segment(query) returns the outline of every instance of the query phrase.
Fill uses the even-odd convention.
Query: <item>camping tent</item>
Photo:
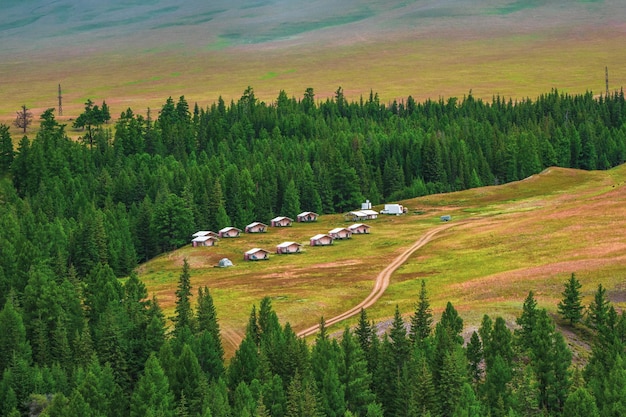
[[[232,261],[227,258],[222,258],[218,263],[218,267],[223,267],[221,268],[228,267],[234,266],[233,265]]]

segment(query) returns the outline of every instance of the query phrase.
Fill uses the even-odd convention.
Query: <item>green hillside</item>
[[[440,216],[448,213],[457,225],[443,232],[411,257],[392,277],[391,284],[384,296],[367,313],[375,321],[383,321],[392,316],[396,303],[404,313],[412,311],[418,298],[421,279],[427,280],[432,306],[439,313],[449,300],[461,312],[469,329],[478,325],[483,315],[501,315],[511,321],[517,316],[528,291],[533,290],[541,306],[555,313],[565,281],[575,272],[582,284],[585,301],[589,302],[599,283],[607,287],[609,297],[617,308],[625,305],[623,278],[625,272],[626,238],[621,231],[626,223],[626,210],[621,203],[626,193],[626,165],[611,170],[589,172],[552,167],[539,174],[518,182],[402,201],[409,210],[406,216],[383,216],[367,222],[372,228],[371,234],[357,236],[329,247],[304,247],[303,253],[295,255],[272,255],[267,262],[243,262],[243,252],[257,246],[272,250],[281,241],[292,240],[307,244],[309,237],[337,226],[350,225],[339,215],[320,216],[319,222],[278,229],[272,228],[264,235],[247,235],[238,239],[222,239],[216,247],[186,247],[148,262],[140,268],[140,275],[151,293],[155,293],[166,311],[172,312],[175,290],[184,257],[191,263],[193,287],[208,286],[213,293],[228,352],[243,334],[250,308],[267,294],[281,319],[290,322],[296,331],[314,324],[323,316],[329,318],[355,305],[370,293],[375,276],[405,248],[427,231],[441,225]],[[224,256],[233,260],[236,267],[224,269],[212,267]],[[354,323],[354,319],[337,326]]]

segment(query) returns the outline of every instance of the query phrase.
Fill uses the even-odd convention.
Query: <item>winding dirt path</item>
[[[435,235],[453,226],[461,224],[465,222],[458,222],[444,225],[426,232],[423,236],[396,258],[382,271],[377,276],[374,283],[374,287],[369,295],[361,302],[349,310],[332,318],[325,320],[326,326],[330,326],[360,313],[361,309],[365,309],[371,306],[383,295],[389,284],[392,273],[396,270],[416,251],[432,240]],[[319,329],[319,323],[308,328],[298,332],[298,336],[303,337],[309,336],[316,333]]]

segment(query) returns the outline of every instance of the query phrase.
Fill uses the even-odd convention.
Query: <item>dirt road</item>
[[[444,225],[429,231],[425,234],[411,246],[395,259],[382,271],[377,276],[374,283],[374,287],[371,292],[362,302],[345,312],[329,319],[325,320],[326,327],[356,315],[360,313],[361,309],[365,309],[371,306],[382,296],[389,284],[392,273],[402,265],[408,258],[412,254],[417,250],[429,242],[436,234],[453,226],[461,224],[458,222]],[[298,336],[303,337],[309,336],[316,333],[319,329],[319,323],[308,328],[298,332]]]

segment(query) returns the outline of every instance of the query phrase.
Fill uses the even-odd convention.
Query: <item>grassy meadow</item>
[[[269,295],[281,320],[290,323],[296,331],[314,324],[323,316],[329,318],[355,305],[370,293],[375,276],[407,247],[425,232],[440,225],[440,215],[449,214],[457,225],[439,234],[395,272],[384,296],[367,312],[370,318],[381,322],[392,317],[396,303],[408,319],[418,298],[421,280],[425,278],[434,312],[438,315],[449,300],[458,309],[469,329],[475,328],[484,314],[501,315],[511,323],[519,313],[524,299],[530,290],[534,291],[540,306],[554,313],[566,280],[575,272],[582,285],[585,302],[589,303],[599,283],[607,287],[610,299],[618,307],[626,307],[626,286],[622,283],[626,269],[626,237],[622,232],[626,222],[626,208],[622,203],[626,194],[626,165],[612,170],[588,172],[554,167],[520,182],[412,199],[402,202],[410,211],[404,216],[382,216],[367,223],[372,227],[370,235],[355,235],[351,240],[337,241],[330,247],[308,247],[309,236],[348,224],[341,215],[324,215],[315,223],[294,225],[288,228],[270,228],[266,234],[247,234],[235,239],[222,239],[216,247],[186,247],[148,262],[140,268],[140,275],[151,293],[156,294],[167,314],[173,314],[175,288],[185,257],[190,262],[194,294],[200,286],[208,286],[213,296],[224,333],[226,349],[231,352],[244,333],[247,319],[253,304],[258,305],[263,296]],[[304,244],[302,254],[272,255],[269,261],[244,262],[243,252],[253,247],[261,247],[273,252],[277,243],[293,240]],[[212,267],[223,257],[231,258],[236,266],[224,269]],[[357,319],[351,319],[330,329],[336,332]]]
[[[469,7],[459,0],[440,5],[429,1],[389,2],[384,9],[374,0],[352,0],[333,6],[330,1],[280,4],[272,1],[249,5],[237,1],[230,4],[175,4],[168,0],[152,11],[139,8],[140,3],[100,5],[103,9],[83,17],[75,7],[57,8],[33,22],[22,18],[26,5],[13,4],[4,19],[17,15],[15,22],[0,23],[0,33],[6,40],[0,48],[1,93],[0,122],[10,124],[22,103],[32,109],[36,119],[46,108],[57,107],[57,87],[60,82],[63,90],[63,119],[69,122],[80,114],[88,97],[97,103],[107,100],[114,118],[129,107],[144,115],[148,107],[156,113],[168,97],[186,96],[188,102],[207,107],[221,96],[227,101],[239,98],[248,85],[253,87],[258,98],[271,103],[283,89],[291,96],[301,97],[307,87],[313,87],[319,100],[331,97],[340,85],[351,101],[377,91],[382,102],[405,99],[411,94],[416,100],[462,97],[469,93],[489,101],[495,95],[516,99],[533,98],[554,88],[573,93],[592,91],[597,94],[605,92],[605,67],[609,67],[610,89],[615,90],[626,84],[626,55],[619,53],[626,37],[626,15],[618,1],[531,2],[527,1],[483,0]],[[70,26],[62,31],[54,19]],[[130,17],[119,20],[126,6]],[[21,38],[23,47],[15,46]]]
[[[609,87],[612,92],[626,84],[626,55],[621,52],[626,39],[626,11],[621,0],[557,0],[549,2],[494,0],[436,2],[431,0],[377,2],[373,0],[268,1],[152,2],[111,0],[86,11],[69,0],[51,3],[40,1],[7,3],[0,21],[0,123],[10,124],[23,103],[33,112],[34,122],[26,134],[35,135],[40,113],[57,105],[57,85],[62,84],[63,115],[56,118],[69,125],[81,113],[88,98],[99,104],[105,99],[114,118],[129,107],[141,115],[151,108],[153,119],[167,98],[185,96],[190,105],[209,106],[221,96],[227,101],[238,99],[249,85],[259,99],[272,103],[281,90],[300,98],[307,87],[313,87],[318,101],[332,96],[340,85],[349,101],[377,92],[383,104],[412,95],[417,101],[472,95],[487,100],[497,95],[515,100],[534,98],[555,88],[566,93],[605,93],[605,67],[609,68]],[[621,278],[626,271],[625,200],[626,166],[606,172],[585,172],[553,168],[520,182],[404,201],[410,212],[405,216],[383,216],[371,222],[372,233],[337,242],[331,247],[308,247],[299,255],[272,255],[268,262],[242,262],[243,252],[257,246],[273,251],[281,241],[292,240],[308,245],[309,236],[348,224],[340,215],[325,215],[317,222],[219,242],[217,247],[184,248],[141,265],[139,271],[151,294],[156,294],[168,315],[173,315],[174,293],[184,257],[190,261],[194,290],[208,285],[216,303],[227,351],[231,353],[242,336],[251,306],[269,294],[282,321],[289,321],[297,331],[316,323],[321,316],[331,317],[356,304],[370,292],[375,275],[423,233],[439,225],[441,214],[451,214],[454,222],[468,220],[437,235],[395,273],[387,293],[368,313],[375,321],[390,318],[397,303],[408,316],[418,296],[420,280],[426,278],[433,308],[439,313],[449,299],[472,326],[486,313],[513,320],[529,290],[534,290],[541,305],[555,311],[564,280],[574,271],[582,283],[587,302],[600,281],[609,288],[612,301],[624,306],[626,290]],[[223,256],[234,260],[235,268],[213,268]],[[12,127],[15,142],[23,133]],[[72,138],[82,134],[67,128]]]

